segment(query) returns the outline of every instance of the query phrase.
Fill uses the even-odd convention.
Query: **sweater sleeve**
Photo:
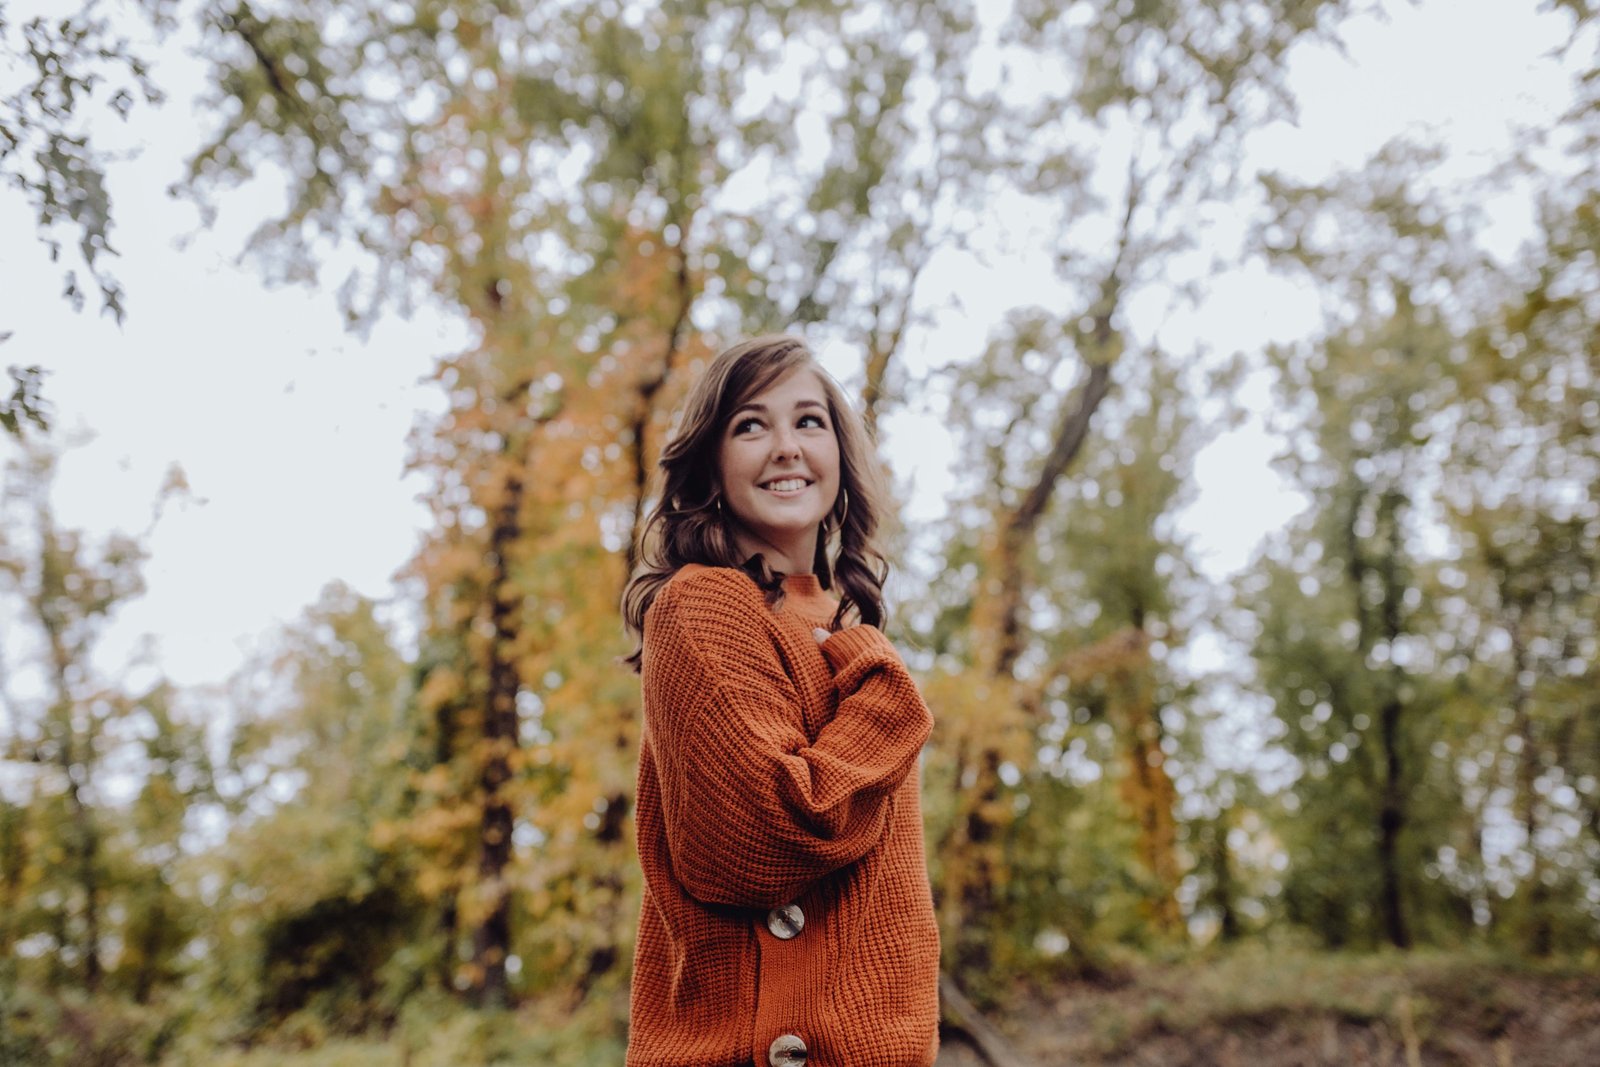
[[[710,569],[674,582],[660,592],[645,621],[643,682],[646,692],[646,727],[659,780],[665,829],[675,876],[691,895],[708,904],[771,907],[792,901],[811,882],[862,857],[883,838],[889,813],[889,795],[906,778],[931,730],[931,715],[893,646],[876,627],[858,626],[834,633],[821,645],[840,695],[837,713],[812,743],[801,728],[800,695],[781,658],[760,592],[740,574]]]

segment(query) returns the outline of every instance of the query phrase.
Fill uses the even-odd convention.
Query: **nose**
[[[781,426],[774,432],[772,439],[772,454],[774,458],[781,458],[785,457],[798,458],[800,451],[798,439],[792,428]]]

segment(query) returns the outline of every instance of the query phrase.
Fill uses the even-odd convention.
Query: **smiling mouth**
[[[763,484],[762,488],[768,491],[782,495],[789,495],[800,491],[810,486],[812,482],[802,478],[795,477],[774,480]]]

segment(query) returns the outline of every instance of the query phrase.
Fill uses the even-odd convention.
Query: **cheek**
[[[737,451],[732,442],[723,442],[717,454],[717,470],[723,481],[727,482],[727,475],[737,468]]]
[[[833,442],[825,449],[824,463],[833,480],[837,482],[841,474],[841,457],[837,442]]]
[[[758,466],[761,458],[748,448],[741,448],[739,442],[731,441],[724,444],[719,457],[719,474],[724,490],[730,486],[740,486],[752,476],[752,456]]]

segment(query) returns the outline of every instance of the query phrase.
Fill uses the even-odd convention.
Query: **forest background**
[[[0,447],[7,453],[0,562],[0,1063],[619,1063],[638,884],[630,833],[639,697],[616,612],[659,451],[692,375],[728,339],[783,327],[805,333],[858,399],[902,495],[888,628],[921,680],[938,723],[922,765],[930,863],[945,948],[945,1062],[1585,1063],[1600,1051],[1600,20],[1592,0],[1448,6],[1455,21],[1519,7],[1559,103],[1474,146],[1415,131],[1357,159],[1294,139],[1296,73],[1409,18],[1411,5],[1312,0],[722,3],[146,0],[62,9],[0,2],[0,172],[7,184]],[[165,179],[193,221],[158,240],[245,254],[247,286],[306,288],[270,322],[228,319],[170,280],[120,269],[117,235],[166,210],[118,193],[128,151],[189,95],[163,101],[175,49],[204,77]],[[354,519],[370,491],[351,476],[285,510],[258,512],[149,574],[164,528],[207,508],[205,481],[293,488],[295,449],[352,472],[400,441],[420,505],[377,539]],[[219,684],[176,678],[241,658],[226,642],[240,606],[338,576]],[[186,323],[194,380],[161,377],[135,343],[143,316]],[[116,383],[122,419],[84,445],[70,401],[73,373]],[[28,299],[104,316],[104,351],[61,351]],[[352,340],[313,361],[289,350],[308,308],[338,309]],[[185,589],[186,631],[129,637],[162,582]],[[384,386],[373,365],[420,339],[427,402]],[[1216,530],[1269,531],[1221,566],[1196,545],[1202,491]],[[98,527],[65,519],[71,492],[118,501],[117,519]],[[324,407],[289,423],[278,395],[331,376]],[[160,477],[128,477],[132,453],[183,429]],[[309,573],[307,544],[344,537],[351,573]],[[1271,450],[1276,480],[1230,487],[1261,460]]]

